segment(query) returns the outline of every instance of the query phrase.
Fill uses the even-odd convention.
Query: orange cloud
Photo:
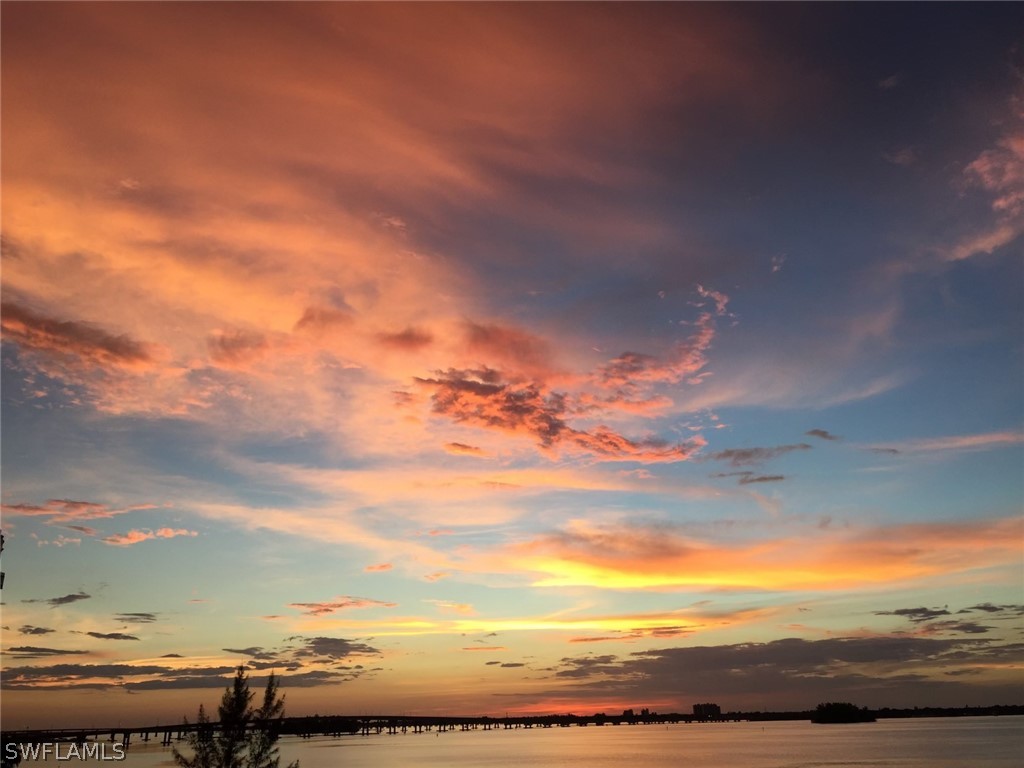
[[[437,378],[416,378],[419,385],[430,389],[434,412],[448,417],[456,422],[531,437],[541,449],[549,450],[558,447],[574,452],[588,454],[603,461],[671,462],[688,460],[706,443],[699,437],[675,445],[651,438],[636,440],[627,438],[604,425],[589,430],[575,429],[568,424],[570,400],[566,393],[549,391],[537,382],[520,382],[506,378],[498,371],[488,368],[477,369],[437,371]]]
[[[467,321],[464,326],[468,350],[487,366],[498,366],[515,371],[532,379],[542,381],[556,372],[552,362],[552,351],[549,344],[541,338],[520,329],[494,324],[483,324]]]
[[[429,599],[425,601],[434,605],[440,610],[448,612],[453,612],[459,614],[470,615],[475,612],[473,605],[466,603],[459,603],[450,601]]]
[[[236,330],[228,332],[218,330],[207,338],[210,357],[213,362],[220,366],[231,368],[244,367],[249,363],[258,360],[266,354],[269,348],[268,340],[263,334]]]
[[[385,346],[401,350],[415,350],[426,346],[432,343],[434,337],[429,332],[417,329],[411,326],[400,332],[394,333],[378,333],[377,337],[381,344]]]
[[[160,538],[168,539],[183,536],[193,537],[198,536],[198,532],[185,529],[173,529],[164,527],[155,531],[149,530],[131,530],[126,533],[115,534],[101,539],[104,543],[114,546],[129,546],[149,540]]]
[[[320,429],[357,451],[421,444],[418,425],[392,414],[374,391],[399,388],[434,369],[496,367],[529,381],[545,381],[578,363],[557,337],[518,327],[500,315],[458,254],[439,253],[416,225],[465,202],[582,242],[628,243],[665,238],[667,228],[647,208],[600,202],[599,197],[567,195],[579,205],[550,206],[523,184],[548,180],[587,186],[643,184],[650,175],[605,150],[632,135],[654,105],[704,103],[709,89],[746,96],[735,107],[768,120],[779,111],[764,107],[789,91],[781,79],[765,86],[766,57],[755,65],[728,53],[738,43],[759,50],[757,30],[726,15],[699,12],[701,32],[669,33],[611,6],[589,16],[581,39],[576,16],[553,6],[534,19],[500,8],[407,9],[303,6],[280,25],[277,11],[231,13],[232,39],[214,52],[188,32],[229,21],[216,6],[117,12],[82,4],[61,11],[66,24],[48,24],[50,10],[22,11],[10,19],[4,102],[18,119],[5,122],[4,226],[7,249],[21,256],[5,259],[4,284],[35,309],[4,317],[6,337],[44,355],[73,355],[77,365],[115,364],[123,375],[92,383],[88,400],[106,412],[182,416],[239,430],[276,428],[288,434]],[[625,68],[614,64],[583,39],[621,34],[642,36],[645,54]],[[689,340],[663,362],[674,374],[646,373],[664,382],[692,369],[707,346],[707,333]],[[627,398],[602,390],[605,407],[640,414],[667,409],[666,396]],[[39,84],[59,82],[68,68],[105,74],[77,87],[78,99]],[[685,454],[654,450],[634,438],[627,450],[639,461],[677,460]],[[125,39],[152,50],[152,69],[142,73],[126,55]],[[562,446],[586,454],[609,443],[585,438]],[[700,289],[709,306],[724,306],[715,293]],[[154,82],[195,84],[195,88],[151,87]],[[254,62],[251,46],[276,53]],[[49,46],[61,48],[60,61],[40,53]],[[213,111],[195,109],[196,98],[219,106]],[[267,103],[279,104],[272,119],[263,114]],[[50,373],[66,380],[69,372],[51,365]],[[69,30],[90,28],[88,41]],[[602,88],[579,87],[600,77]],[[360,45],[346,44],[359,28]],[[45,47],[36,35],[49,28]],[[593,141],[579,142],[581,127]]]
[[[781,539],[735,544],[718,544],[684,537],[669,527],[601,526],[578,520],[569,528],[506,549],[506,568],[540,574],[534,583],[539,586],[586,586],[617,589],[675,589],[699,587],[788,590],[829,590],[906,582],[1014,563],[1019,559],[1019,541],[1024,524],[1011,518],[967,523],[939,523],[896,526],[843,534],[823,532],[793,540]]]
[[[15,343],[26,353],[35,353],[58,360],[63,364],[72,364],[86,368],[146,367],[153,364],[152,352],[146,345],[125,335],[113,335],[92,324],[74,321],[62,321],[41,315],[14,303],[5,303],[0,321],[7,341]]]

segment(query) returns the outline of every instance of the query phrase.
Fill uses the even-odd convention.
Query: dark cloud
[[[290,639],[302,639],[305,643],[293,653],[297,657],[317,657],[335,660],[360,655],[379,655],[379,650],[364,643],[340,638],[319,637]]]
[[[926,626],[928,633],[977,634],[987,634],[993,627],[969,621],[961,621],[949,620],[947,621],[937,621],[929,622]]]
[[[246,662],[246,666],[251,669],[258,670],[275,669],[286,664],[291,668],[297,668],[301,666],[291,662],[284,661],[275,657],[273,657],[268,660],[251,660]]]
[[[28,599],[24,599],[20,602],[27,603],[47,603],[52,607],[56,607],[91,598],[92,596],[83,592],[80,592],[52,598]]]
[[[248,647],[243,649],[227,648],[221,649],[228,653],[250,656],[254,659],[261,661],[273,661],[277,659],[277,653],[266,651],[261,647]]]
[[[445,450],[450,453],[468,455],[484,455],[485,453],[481,448],[463,443],[457,442],[445,443]]]
[[[381,345],[396,349],[413,351],[429,345],[433,342],[433,336],[429,332],[409,327],[400,332],[392,333],[378,333],[377,339]]]
[[[598,426],[588,431],[573,429],[566,420],[571,412],[568,394],[546,391],[539,383],[507,381],[499,371],[485,367],[478,369],[436,371],[437,378],[416,378],[418,383],[433,390],[431,397],[434,411],[460,423],[530,436],[542,449],[561,447],[580,450],[605,460],[620,460],[646,462],[686,461],[702,447],[703,442],[698,440],[675,444],[656,439],[631,440],[604,426]]]
[[[22,634],[35,635],[41,635],[56,632],[56,630],[54,629],[29,625],[24,625],[19,628],[18,632]]]
[[[92,631],[84,633],[93,638],[108,640],[132,640],[136,641],[140,639],[133,635],[118,632],[110,633],[102,633]]]
[[[499,361],[515,370],[537,379],[545,379],[552,370],[550,359],[551,354],[549,346],[543,339],[521,329],[493,324],[479,324],[468,320],[465,324],[465,339],[467,348],[481,359],[491,362]]]
[[[125,681],[125,687],[136,690],[182,689],[193,688],[225,688],[230,682],[231,677],[236,669],[233,665],[207,668],[195,667],[180,669],[166,669],[161,673],[162,677],[154,680]]]
[[[287,675],[281,678],[281,685],[294,688],[315,687],[321,685],[335,684],[356,679],[374,670],[352,669],[344,672],[335,672],[323,670],[319,670]]]
[[[902,707],[923,700],[962,705],[967,694],[973,699],[1001,696],[1013,701],[1020,697],[1010,686],[997,684],[983,690],[962,687],[941,672],[1018,658],[1023,644],[996,646],[986,639],[940,638],[907,635],[896,637],[840,638],[817,640],[792,638],[763,643],[661,649],[636,652],[625,657],[610,655],[563,659],[553,673],[556,679],[577,681],[567,690],[580,697],[602,698],[612,694],[639,700],[658,698],[703,697],[726,701],[763,702],[764,708],[805,708],[837,696],[875,706],[882,702]]]
[[[810,450],[812,446],[805,443],[769,447],[762,447],[735,449],[728,449],[710,454],[711,459],[729,462],[733,466],[746,466],[759,464],[794,451]]]
[[[602,655],[600,656],[587,656],[576,658],[562,658],[554,675],[560,678],[587,678],[595,676],[620,676],[623,672],[618,657],[611,655]]]
[[[525,663],[512,662],[509,662],[500,664],[501,668],[520,668],[525,666]]]
[[[72,321],[62,321],[44,316],[17,304],[5,303],[0,321],[6,342],[17,344],[21,349],[52,358],[58,359],[61,363],[77,367],[104,368],[115,366],[132,366],[151,362],[151,356],[147,346],[125,335],[115,336],[91,324]]]
[[[129,512],[153,508],[153,504],[143,504],[122,508],[112,508],[100,503],[68,499],[49,499],[42,505],[20,503],[16,504],[4,504],[0,509],[7,514],[21,516],[46,517],[50,518],[47,522],[53,524],[64,524],[84,520],[108,518]],[[97,531],[90,527],[78,525],[63,525],[63,527],[81,532],[91,536],[96,535]]]
[[[97,529],[91,527],[79,525],[63,525],[64,528],[82,533],[87,536],[93,537],[99,534]]]
[[[4,654],[17,658],[45,658],[57,656],[72,655],[86,655],[90,653],[89,651],[79,650],[57,649],[31,646],[16,646],[7,649]],[[5,688],[6,686],[6,679],[10,672],[5,673]]]
[[[95,689],[106,689],[117,686],[140,689],[177,688],[222,688],[227,685],[235,668],[230,666],[210,667],[206,668],[198,667],[178,669],[155,665],[105,664],[86,665],[74,664],[57,664],[59,665],[13,668],[5,671],[3,688],[13,690],[30,690],[44,687],[48,690]],[[154,680],[141,680],[137,678],[161,676]]]
[[[911,621],[917,623],[928,621],[943,616],[951,615],[949,610],[942,608],[932,608],[919,607],[915,608],[904,608],[891,611],[877,611],[873,613],[876,615],[889,615],[905,617]]]
[[[604,636],[583,636],[570,638],[569,642],[576,644],[581,643],[614,642],[633,641],[645,638],[667,638],[691,635],[694,631],[694,626],[686,626],[678,625],[644,628],[637,628],[626,631],[614,631],[612,635]]]
[[[176,653],[169,653],[161,656],[160,658],[184,658],[184,656],[180,654]]]
[[[220,366],[231,367],[239,366],[260,358],[268,351],[269,343],[263,334],[235,330],[228,332],[220,332],[207,337],[207,346],[211,360]]]
[[[152,623],[157,621],[158,614],[147,612],[134,612],[130,613],[119,613],[114,615],[113,620],[130,623]]]
[[[559,441],[569,429],[563,417],[566,411],[565,396],[555,393],[546,396],[537,385],[526,383],[521,384],[503,383],[501,373],[487,367],[475,369],[436,371],[437,378],[428,379],[418,378],[418,383],[434,388],[432,398],[434,411],[448,416],[458,422],[531,434],[543,447],[548,447]]]
[[[878,447],[874,447],[866,449],[873,453],[889,455],[896,455],[901,454],[899,450],[894,448]]]
[[[229,681],[227,677],[183,676],[182,677],[124,682],[124,687],[131,691],[152,690],[187,689],[223,689]]]
[[[1012,616],[1024,616],[1024,605],[1014,604],[995,605],[987,602],[960,610],[958,613],[966,613],[975,611],[979,611],[991,614],[1002,613]]]
[[[785,480],[787,476],[781,475],[759,475],[751,471],[738,471],[740,472],[718,473],[712,474],[711,477],[716,478],[737,477],[739,485],[755,484],[760,483],[777,482]]]
[[[817,437],[824,440],[835,441],[841,440],[841,437],[830,433],[827,430],[815,428],[807,431],[805,434],[809,436]]]
[[[323,330],[339,326],[344,326],[353,322],[352,314],[346,310],[330,307],[308,307],[295,325],[294,330]]]
[[[153,665],[103,664],[59,664],[48,666],[35,666],[11,668],[5,671],[4,680],[5,689],[11,681],[72,680],[99,678],[119,679],[126,676],[163,674],[173,671],[166,667]]]

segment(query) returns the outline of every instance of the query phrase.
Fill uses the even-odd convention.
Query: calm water
[[[882,720],[872,724],[838,725],[813,725],[807,722],[737,723],[710,725],[633,726],[480,731],[281,740],[282,765],[299,758],[302,768],[619,768],[630,765],[639,768],[820,768],[862,767],[927,768],[1018,768],[1024,764],[1024,717]],[[164,768],[173,765],[169,750],[156,746],[132,745],[125,764],[134,768]]]

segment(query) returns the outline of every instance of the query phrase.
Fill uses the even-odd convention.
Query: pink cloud
[[[19,305],[8,302],[4,305],[0,322],[6,341],[17,344],[26,354],[34,354],[85,369],[130,368],[148,367],[154,363],[150,347],[125,335],[114,335],[93,324],[68,320],[62,321],[39,314]]]
[[[364,568],[364,572],[383,572],[387,571],[392,570],[393,566],[391,563],[380,563],[382,564],[369,565]]]
[[[145,541],[159,538],[168,539],[182,536],[191,537],[198,536],[198,532],[185,529],[173,529],[165,527],[155,531],[149,530],[131,530],[126,533],[118,533],[101,539],[104,543],[114,546],[131,546]]]
[[[552,351],[549,344],[539,337],[520,329],[496,324],[483,324],[467,321],[465,325],[466,343],[470,354],[475,356],[487,366],[496,366],[515,371],[532,379],[542,381],[557,372],[552,362]]]
[[[116,508],[100,503],[68,499],[49,499],[42,505],[24,504],[5,504],[0,507],[5,514],[17,516],[48,517],[47,524],[62,524],[85,520],[103,519],[131,512],[158,508],[152,504],[142,504],[121,508]],[[91,528],[66,525],[84,533],[93,531],[87,535],[94,535],[95,531]]]
[[[946,436],[894,442],[889,444],[869,447],[872,451],[897,454],[902,453],[922,453],[969,452],[991,450],[1024,444],[1024,432],[1010,431],[1001,431],[997,432],[983,433],[970,435]]]
[[[433,391],[431,397],[434,412],[448,417],[456,422],[531,437],[542,450],[561,449],[590,455],[603,461],[671,462],[688,460],[705,444],[699,437],[682,443],[671,444],[652,438],[630,439],[603,425],[587,430],[574,428],[569,425],[570,397],[565,393],[547,390],[538,382],[518,382],[493,369],[478,369],[437,371],[437,378],[417,378],[418,384]]]
[[[995,220],[987,226],[969,234],[945,253],[946,261],[958,261],[980,254],[989,254],[1017,240],[1024,232],[1024,131],[1020,126],[1024,121],[1024,111],[1017,104],[1013,118],[1016,124],[993,147],[983,152],[964,169],[964,176],[967,183],[988,193]]]

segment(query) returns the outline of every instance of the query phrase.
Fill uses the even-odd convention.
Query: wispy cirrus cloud
[[[727,461],[733,466],[757,465],[792,452],[811,450],[812,446],[806,443],[794,444],[766,447],[727,449],[709,454],[708,458],[715,460]]]
[[[364,608],[385,607],[390,608],[397,607],[396,603],[358,597],[344,596],[330,601],[306,603],[291,603],[287,606],[297,609],[309,616],[324,616],[342,610]]]
[[[474,605],[467,603],[461,603],[445,600],[429,599],[424,602],[430,603],[443,612],[448,612],[465,615],[471,615],[475,612]]]
[[[917,623],[934,619],[939,617],[951,615],[949,610],[944,608],[934,608],[918,607],[916,608],[905,608],[888,611],[876,611],[874,615],[889,615],[905,617],[911,621]]]
[[[899,441],[875,446],[869,446],[868,450],[878,453],[899,454],[927,454],[958,453],[993,450],[1024,444],[1024,431],[999,431],[967,435],[946,436]]]
[[[979,154],[963,171],[965,181],[971,187],[981,190],[989,196],[994,219],[986,227],[973,231],[942,252],[944,260],[954,262],[993,252],[1015,242],[1024,232],[1024,108],[1019,97],[1011,103],[1012,124],[995,145]]]
[[[6,649],[5,654],[17,659],[29,659],[50,658],[59,656],[78,655],[88,655],[91,651],[81,650],[55,649],[53,648],[30,646],[13,646]],[[5,687],[7,687],[8,677],[5,681]],[[9,673],[5,671],[5,679]]]
[[[52,598],[44,598],[22,599],[22,603],[46,603],[53,607],[57,607],[74,603],[83,600],[89,599],[93,596],[83,592],[78,592]]]
[[[179,537],[198,537],[198,532],[186,529],[174,529],[165,527],[154,530],[131,530],[125,533],[119,533],[105,537],[101,540],[108,545],[121,547],[130,546],[146,541],[160,539],[169,539]]]
[[[783,475],[760,475],[751,471],[738,471],[740,472],[717,473],[710,476],[714,478],[736,477],[739,485],[746,485],[763,483],[780,482],[787,478]]]
[[[16,504],[5,504],[0,507],[4,514],[13,516],[44,517],[51,524],[63,524],[86,520],[104,519],[136,511],[155,509],[157,505],[146,503],[122,507],[114,507],[102,503],[69,499],[49,499],[43,505],[22,503]],[[95,529],[85,526],[65,525],[63,526],[90,535],[95,535]]]
[[[113,620],[129,623],[153,623],[157,621],[159,614],[154,612],[130,612],[128,613],[118,613],[113,615]]]
[[[833,434],[826,430],[817,428],[806,431],[808,432],[804,433],[809,436],[817,437],[824,440],[833,441],[838,441],[842,439],[841,437]]]

